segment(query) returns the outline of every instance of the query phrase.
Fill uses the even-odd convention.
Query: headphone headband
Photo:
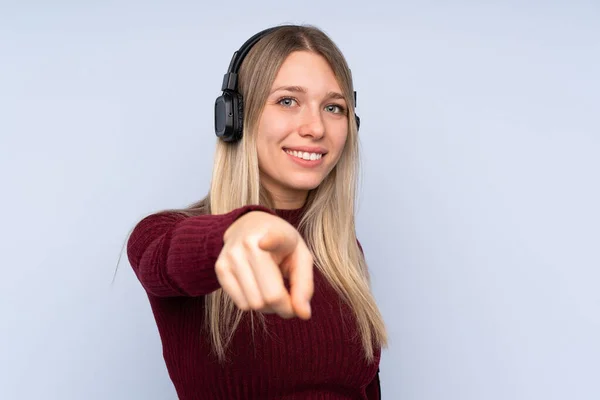
[[[278,28],[279,27],[272,27],[257,33],[247,40],[233,55],[229,65],[228,70],[224,77],[221,91],[229,90],[232,91],[237,91],[237,76],[242,63],[245,58],[253,46],[261,39],[265,36]]]

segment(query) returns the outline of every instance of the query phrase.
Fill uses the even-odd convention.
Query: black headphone
[[[238,74],[241,65],[244,59],[252,47],[261,39],[268,34],[275,30],[286,26],[279,26],[266,29],[256,34],[247,40],[233,55],[227,72],[224,76],[221,89],[223,93],[215,100],[215,117],[214,121],[216,136],[227,142],[234,142],[242,139],[243,127],[243,96],[237,92]],[[357,128],[360,128],[360,118],[355,113]],[[356,108],[356,91],[354,91],[354,102]]]

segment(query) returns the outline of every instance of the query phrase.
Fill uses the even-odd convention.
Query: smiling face
[[[290,54],[279,69],[272,86],[259,122],[257,136],[257,148],[261,183],[274,199],[276,208],[292,209],[301,207],[305,201],[309,190],[316,188],[332,170],[341,156],[348,133],[347,107],[341,89],[329,64],[322,56],[308,51],[298,51]]]

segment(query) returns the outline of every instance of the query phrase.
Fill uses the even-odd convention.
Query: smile
[[[320,158],[324,155],[320,153],[311,153],[298,151],[290,150],[285,150],[287,154],[289,154],[295,157],[305,160],[310,160],[312,161],[322,159]]]
[[[284,149],[282,150],[286,153],[290,160],[296,164],[306,168],[319,167],[323,162],[324,158],[326,154],[316,153],[312,153],[296,151]]]

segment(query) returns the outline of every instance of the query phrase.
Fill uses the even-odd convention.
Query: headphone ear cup
[[[226,142],[234,142],[241,139],[243,131],[243,98],[238,92],[225,91],[222,95],[217,98],[215,102],[215,130],[216,136]]]
[[[360,128],[360,120],[359,116],[355,114],[356,123],[357,127],[357,132]]]
[[[233,115],[233,102],[230,93],[225,92],[215,100],[215,104],[214,127],[216,136],[225,141],[229,141],[232,135],[233,129],[232,117]]]

